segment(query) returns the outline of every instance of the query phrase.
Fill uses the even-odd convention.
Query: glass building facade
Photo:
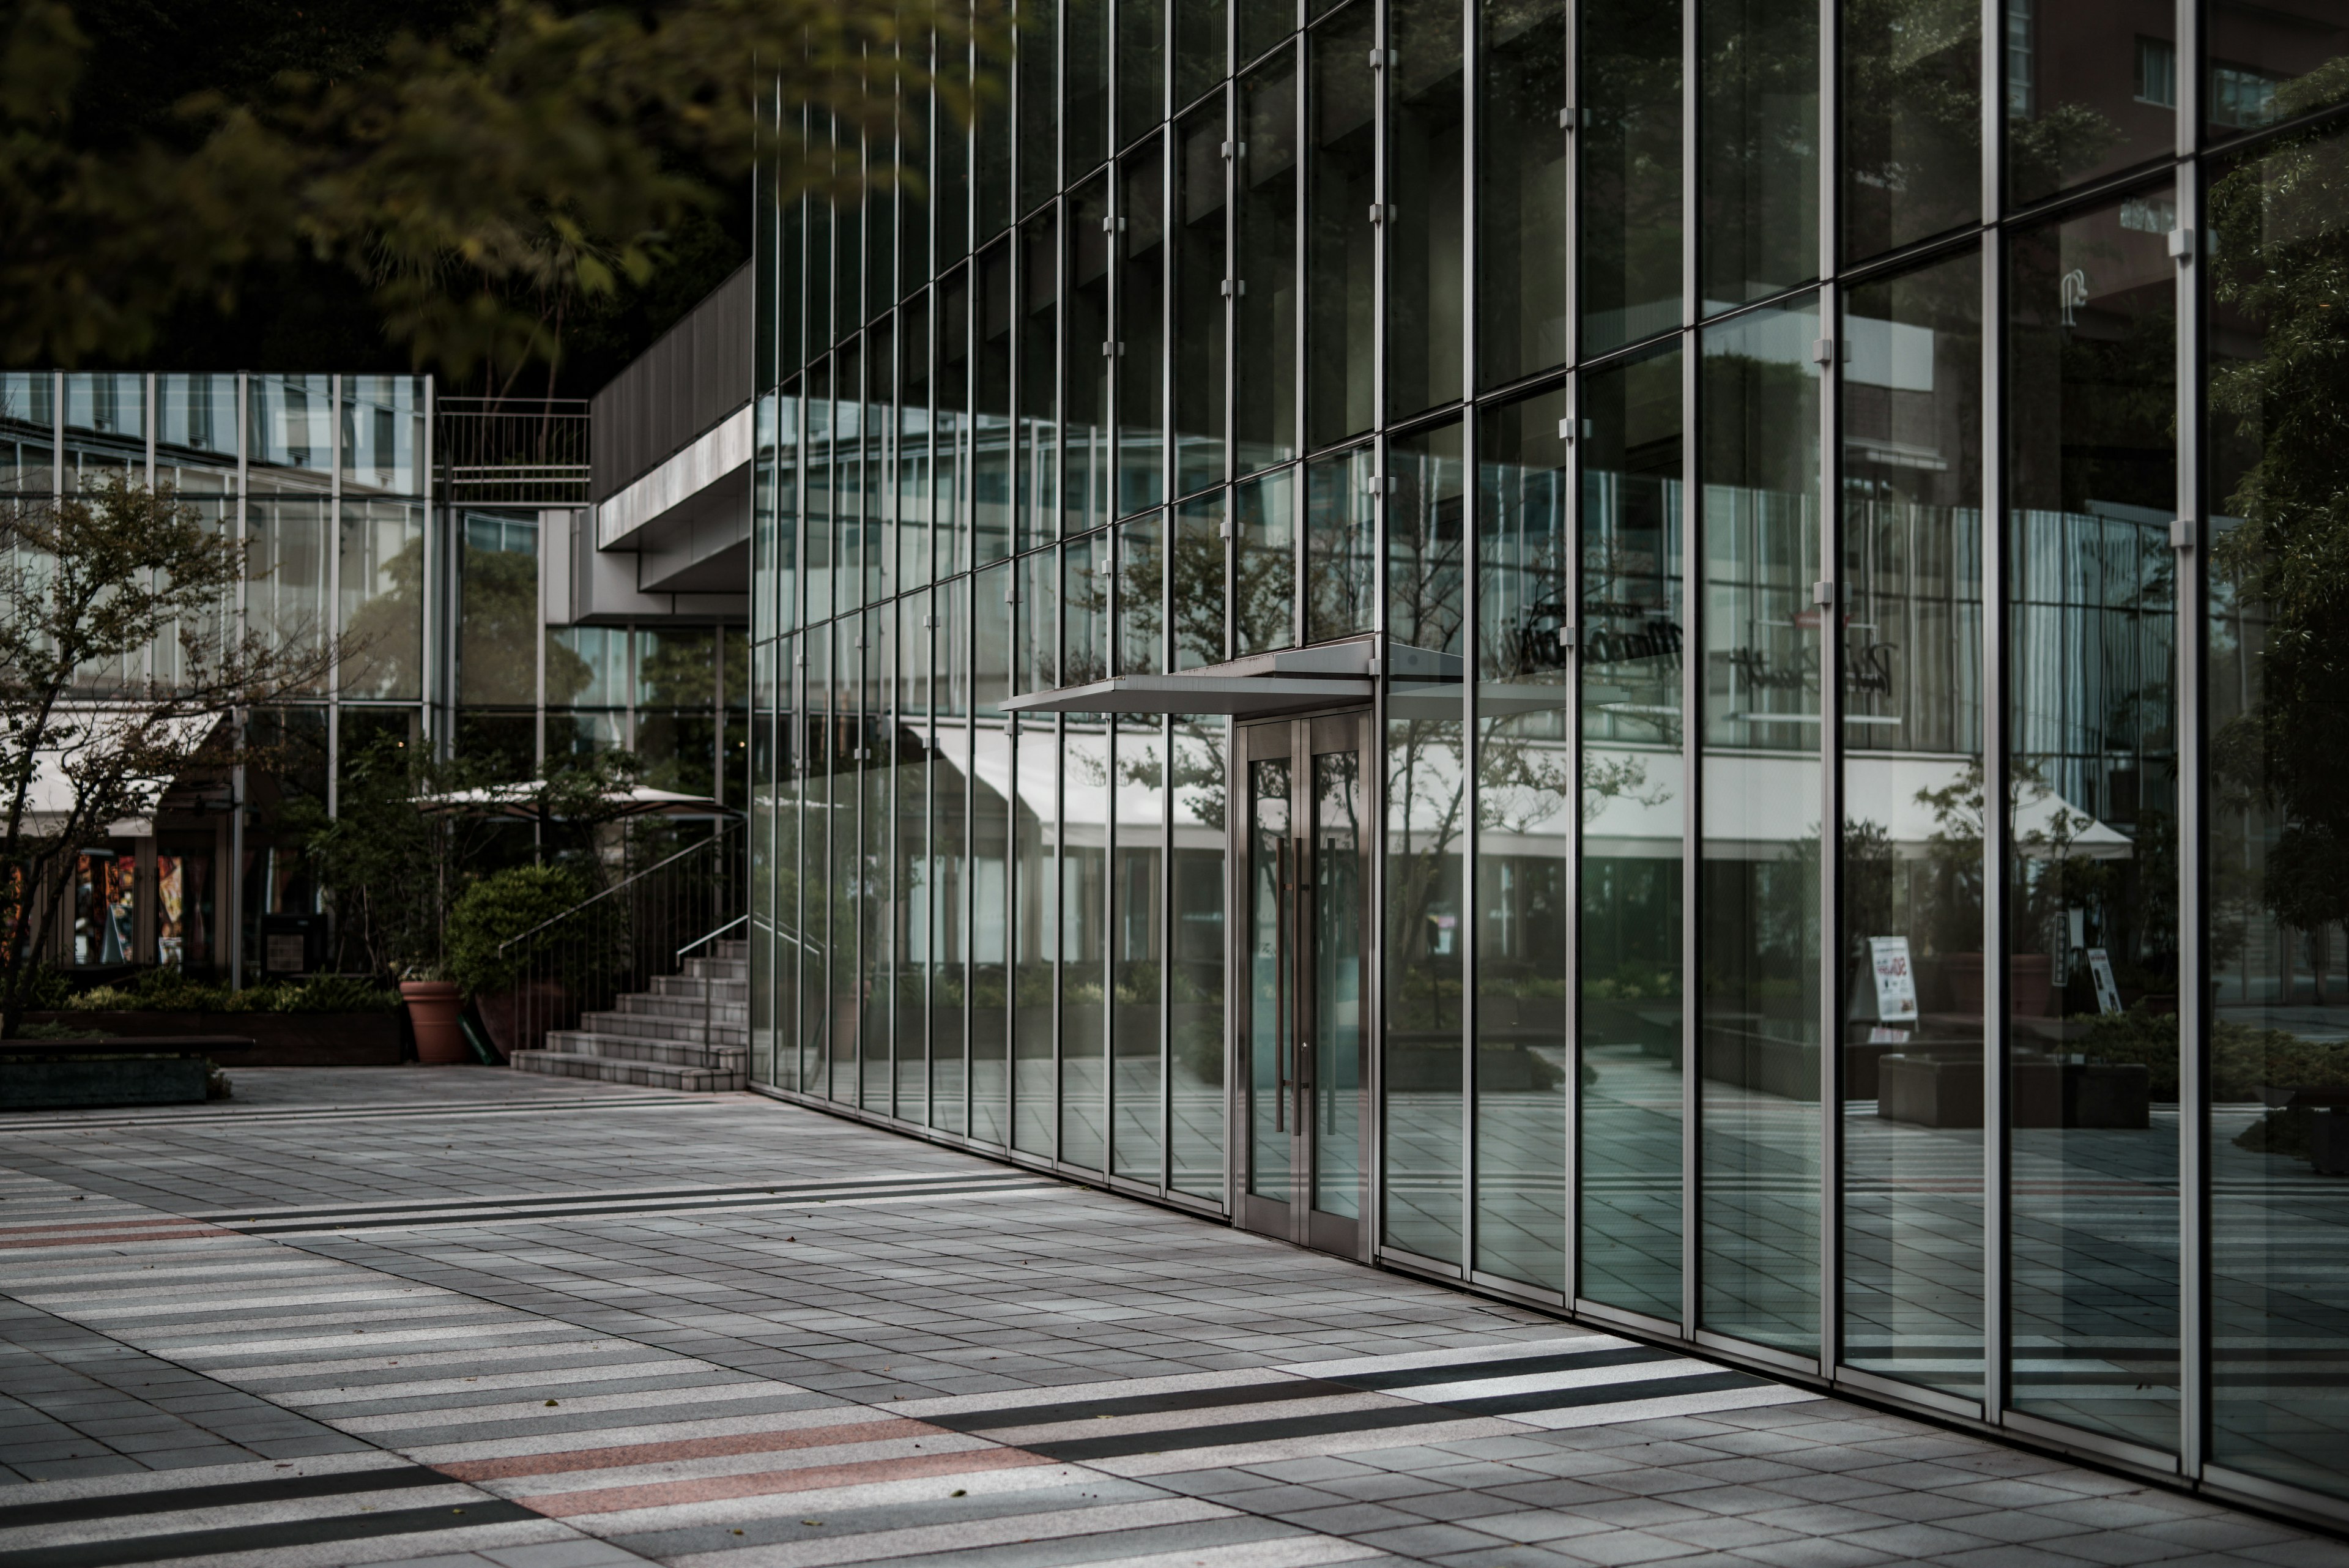
[[[2338,696],[2349,676],[2349,7],[2335,0],[2130,0],[2116,11],[2028,0],[1022,0],[996,96],[968,128],[914,105],[899,144],[842,152],[919,176],[853,202],[761,202],[751,610],[752,1077],[769,1091],[1408,1271],[2276,1506],[2349,1518],[2349,754]]]

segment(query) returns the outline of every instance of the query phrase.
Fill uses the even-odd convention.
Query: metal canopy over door
[[[1366,1257],[1367,987],[1369,714],[1354,713],[1242,726],[1235,751],[1235,795],[1244,809],[1228,814],[1231,863],[1239,883],[1234,935],[1237,972],[1243,976],[1234,1045],[1238,1113],[1247,1131],[1236,1148],[1242,1227],[1347,1256]]]

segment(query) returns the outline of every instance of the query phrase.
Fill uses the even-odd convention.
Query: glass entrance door
[[[1325,1250],[1360,1257],[1363,1250],[1367,860],[1366,714],[1348,714],[1247,726],[1236,749],[1244,810],[1232,814],[1232,863],[1244,877],[1237,934],[1246,984],[1237,1046],[1247,1137],[1243,1146],[1241,1221],[1244,1227]]]

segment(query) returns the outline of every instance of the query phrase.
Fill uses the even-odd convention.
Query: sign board
[[[1919,1016],[1918,998],[1908,939],[1904,936],[1880,936],[1868,939],[1877,1002],[1877,1018],[1882,1023],[1913,1023]]]
[[[2099,1012],[2106,1014],[2118,1013],[2123,1010],[2116,980],[2107,950],[2099,947],[2085,949],[2085,955],[2094,981]]]
[[[265,937],[264,971],[274,974],[300,974],[305,971],[305,938],[301,932],[289,933],[271,933]]]

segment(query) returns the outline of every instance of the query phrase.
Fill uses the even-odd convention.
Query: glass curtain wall
[[[2349,261],[2349,25],[2313,0],[2207,9],[2187,39],[2168,4],[2116,15],[2027,0],[1687,0],[1660,6],[1068,1],[1022,8],[1016,91],[970,130],[932,116],[927,213],[895,213],[898,298],[878,298],[865,203],[771,202],[761,231],[828,311],[776,325],[774,476],[757,486],[758,759],[771,890],[771,1086],[1219,1214],[1292,1193],[1285,1129],[1227,1126],[1280,1065],[1251,1033],[1284,982],[1278,845],[1343,808],[1371,880],[1361,971],[1368,1252],[1413,1269],[1934,1410],[2349,1517],[2349,1410],[2325,1370],[2349,1345],[2328,1181],[2349,1168],[2349,919],[2330,763],[2345,566],[2328,533],[2349,480],[2330,276]],[[1379,659],[1365,769],[1262,745],[1237,762],[1231,714],[1024,711],[1015,698],[1068,686],[1164,681],[1233,659],[1358,639]],[[375,511],[339,522],[342,573],[397,596],[411,536]],[[304,588],[302,421],[277,391],[287,614]],[[20,472],[46,463],[65,411],[25,390],[6,405]],[[347,679],[398,701],[405,653]]]

